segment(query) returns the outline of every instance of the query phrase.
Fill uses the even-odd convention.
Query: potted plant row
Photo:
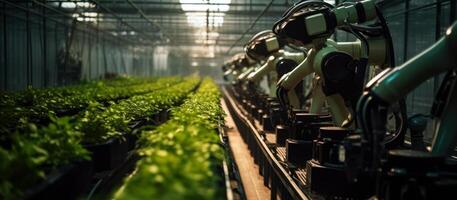
[[[139,94],[144,94],[155,90],[162,89],[166,86],[170,86],[181,80],[179,77],[157,79],[151,83],[136,84],[134,85],[122,87],[111,87],[99,86],[94,84],[79,86],[80,87],[74,86],[66,88],[54,88],[33,90],[29,90],[30,95],[33,102],[31,105],[24,106],[9,106],[0,108],[0,132],[14,132],[15,127],[20,127],[21,123],[25,121],[43,125],[46,125],[50,121],[48,115],[53,114],[60,116],[70,116],[78,113],[89,105],[93,101],[105,103],[119,99],[124,99]]]
[[[16,132],[10,135],[8,139],[12,142],[7,146],[0,146],[0,199],[75,199],[85,190],[91,179],[92,175],[92,164],[90,161],[90,154],[81,144],[83,133],[75,130],[70,122],[70,117],[58,118],[52,118],[53,123],[46,127],[38,128],[33,124],[28,124],[24,131],[20,133]],[[70,184],[73,187],[63,187]]]
[[[156,104],[166,106],[177,100],[176,96],[185,96],[197,84],[197,80],[192,79],[166,89],[171,91],[168,97],[163,96],[168,92],[158,93],[153,92],[133,98],[123,100],[108,107],[104,107],[99,103],[92,101],[86,111],[74,117],[64,117],[58,118],[50,114],[51,122],[46,126],[38,126],[24,121],[21,128],[13,132],[5,132],[8,134],[0,134],[0,173],[5,176],[0,177],[0,199],[73,199],[85,189],[92,176],[93,168],[90,158],[95,159],[96,152],[91,151],[90,147],[81,145],[90,143],[94,144],[109,141],[114,145],[110,154],[121,155],[125,152],[125,140],[122,136],[123,130],[128,130],[127,126],[131,120],[141,116],[141,110],[147,118],[149,112],[160,107],[151,106],[142,110],[135,109],[131,106],[138,101],[143,101],[142,105],[152,105]],[[82,132],[88,129],[83,122],[88,119],[95,119],[93,124],[101,127],[102,132]],[[84,118],[89,111],[94,111],[90,118]],[[153,99],[154,94],[163,94]],[[165,80],[161,86],[168,84]]]
[[[23,91],[17,92],[0,92],[0,108],[9,107],[21,107],[32,106],[33,104],[51,96],[58,96],[65,95],[63,96],[77,95],[82,92],[89,92],[93,90],[102,90],[106,88],[115,87],[121,87],[138,85],[152,83],[158,80],[155,78],[150,78],[128,77],[121,77],[116,79],[106,80],[101,80],[84,82],[80,84],[67,86],[46,88],[29,88]],[[178,77],[171,77],[174,79],[178,79]]]
[[[192,95],[180,106],[172,109],[170,120],[153,130],[146,130],[142,132],[138,142],[138,153],[141,159],[137,163],[135,174],[126,179],[123,186],[114,194],[114,199],[224,199],[224,189],[219,185],[222,178],[218,172],[224,158],[224,153],[217,130],[220,121],[224,115],[220,105],[220,94],[216,85],[210,79],[205,79],[197,91]]]
[[[182,99],[186,97],[189,92],[197,85],[199,79],[188,79],[180,83],[172,86],[164,90],[159,90],[143,95],[138,95],[121,101],[108,107],[104,107],[99,104],[90,105],[88,109],[80,114],[76,121],[76,129],[84,133],[84,146],[91,151],[95,169],[97,172],[102,171],[111,170],[118,166],[123,161],[127,154],[127,152],[134,142],[126,139],[132,139],[130,125],[139,120],[150,120],[153,116],[158,114],[162,110],[170,108]]]

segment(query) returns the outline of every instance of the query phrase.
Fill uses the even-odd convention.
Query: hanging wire
[[[125,0],[134,8],[135,8],[142,18],[154,26],[154,28],[158,31],[156,32],[160,32],[166,36],[165,38],[171,38],[163,32],[163,28],[161,28],[159,24],[156,23],[152,20],[146,16],[146,15],[141,8],[138,7],[135,3],[130,0]],[[163,39],[162,36],[161,34],[161,39]]]
[[[111,15],[116,18],[122,24],[123,24],[128,27],[132,30],[136,32],[152,43],[156,40],[150,36],[146,34],[142,31],[140,31],[136,28],[127,22],[123,20],[123,18],[118,15],[110,9],[105,6],[98,1],[96,0],[89,0],[94,3],[99,7],[106,11]]]
[[[230,51],[244,38],[247,33],[251,31],[256,24],[260,19],[269,9],[273,4],[274,0],[271,0],[264,9],[257,17],[246,31],[244,32],[243,33],[238,40],[237,40],[232,44],[227,52],[227,55],[230,54]]]

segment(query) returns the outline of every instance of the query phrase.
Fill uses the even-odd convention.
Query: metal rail
[[[227,5],[229,4],[221,3],[190,3],[170,2],[164,2],[166,1],[156,2],[158,1],[153,2],[146,0],[135,0],[131,2],[133,2],[136,4],[158,5],[168,5],[172,6],[187,5]],[[256,6],[261,7],[259,6],[264,6],[267,4],[265,3],[230,3],[231,8],[233,6],[241,7]],[[99,0],[100,3],[109,4],[123,4],[128,3],[124,1],[126,0]],[[273,6],[282,7],[287,7],[290,5],[286,3],[274,4],[273,5]],[[65,0],[48,0],[47,2],[59,3],[60,2],[69,2]],[[86,1],[74,1],[77,2],[88,2]]]
[[[106,7],[100,3],[96,0],[89,0],[94,3],[99,7],[106,11],[111,15],[118,19],[118,21],[122,24],[123,24],[128,27],[133,31],[137,32],[138,34],[143,36],[144,38],[145,39],[150,41],[152,45],[154,43],[155,39],[141,31],[140,31],[136,28],[123,20],[123,18],[119,16],[110,9]]]
[[[264,9],[257,17],[252,23],[251,25],[240,37],[229,49],[227,52],[227,55],[229,55],[231,50],[232,50],[234,46],[238,44],[245,36],[247,33],[251,31],[251,30],[256,24],[263,15],[268,11],[272,4],[273,4],[274,0],[271,0],[270,2]]]
[[[156,29],[158,29],[157,31],[158,33],[161,29],[158,25],[146,16],[142,10],[138,7],[130,0],[126,0],[131,6],[137,10],[141,17],[152,25],[155,26]]]
[[[21,10],[30,12],[32,14],[43,17],[59,24],[63,25],[67,27],[71,27],[71,25],[60,20],[50,17],[50,15],[45,15],[32,9],[29,9],[20,5],[11,2],[7,0],[0,0],[5,5],[4,8],[6,7],[6,4],[13,7],[17,8]],[[33,0],[34,3],[54,12],[64,17],[69,19],[73,19],[73,17],[68,15],[68,14],[63,12],[48,5],[42,3],[35,0]],[[108,32],[91,27],[97,31],[100,31],[108,36],[109,36],[115,40],[112,41],[118,41],[118,39],[124,40],[124,42],[127,42],[132,44],[136,43],[132,41],[125,38],[119,37],[117,37],[113,35]],[[94,35],[93,31],[88,31],[90,30],[83,29],[76,27],[76,30]],[[8,11],[5,9],[1,11],[5,13],[3,14],[8,14]]]
[[[255,161],[259,167],[259,171],[264,177],[264,184],[271,187],[271,200],[276,200],[279,194],[280,199],[287,199],[308,200],[309,198],[301,189],[287,171],[276,158],[256,129],[255,125],[252,124],[251,120],[242,114],[241,108],[238,108],[236,101],[230,92],[225,88],[223,88],[224,98],[228,105],[229,111],[235,114],[233,116],[236,123],[241,126],[240,130],[247,130],[241,133],[242,136],[252,153]]]

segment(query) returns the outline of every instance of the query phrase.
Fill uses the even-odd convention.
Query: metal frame
[[[26,8],[27,10],[25,11],[26,15],[26,44],[27,48],[26,53],[27,66],[26,64],[27,70],[26,69],[27,74],[27,85],[30,86],[33,84],[33,64],[31,60],[32,54],[31,34],[30,27],[30,18],[29,3],[26,3]]]
[[[71,12],[67,12],[58,7],[54,7],[48,4],[46,0],[19,1],[5,0],[0,0],[1,5],[0,12],[2,16],[2,28],[4,32],[2,39],[4,43],[2,47],[4,51],[2,56],[4,57],[3,63],[2,78],[3,85],[2,90],[7,90],[12,87],[9,82],[11,79],[9,73],[11,67],[9,63],[9,58],[10,54],[8,49],[7,18],[13,17],[24,22],[25,26],[26,47],[24,55],[25,66],[23,79],[27,87],[32,86],[54,86],[53,81],[49,79],[51,76],[50,71],[58,72],[58,68],[52,69],[49,68],[48,49],[48,32],[51,27],[49,22],[55,23],[55,30],[60,27],[72,28],[73,23],[68,23],[68,20],[75,20],[71,13],[78,13],[85,12],[85,9],[75,9]],[[98,22],[96,26],[87,23],[79,22],[82,26],[74,27],[75,31],[82,33],[85,37],[94,36],[105,45],[108,43],[115,45],[122,45],[126,47],[133,46],[143,46],[147,48],[152,48],[152,42],[157,42],[152,37],[142,41],[134,40],[121,36],[117,36],[103,29]],[[43,58],[38,66],[34,61],[33,48],[35,41],[39,39],[41,55]],[[42,80],[39,83],[34,80],[37,76],[35,73],[40,64],[42,66],[40,75]],[[38,29],[40,37],[36,39],[32,34],[32,29]],[[92,76],[92,70],[89,70],[89,76]],[[14,9],[20,11],[15,13]],[[142,53],[141,57],[147,55]],[[105,61],[105,72],[107,68]],[[98,66],[91,66],[100,69]],[[118,20],[119,24],[123,22]],[[54,48],[58,49],[58,45]],[[107,53],[105,52],[97,52],[100,53]]]
[[[122,24],[123,24],[128,27],[133,31],[137,32],[139,34],[144,37],[144,39],[148,40],[152,43],[151,44],[156,40],[150,36],[151,35],[146,34],[142,31],[139,30],[127,22],[124,21],[122,17],[119,16],[109,8],[101,4],[96,0],[89,0],[92,2],[96,5],[102,9],[106,11],[111,15],[118,19],[118,21]],[[99,9],[98,11],[100,11]],[[98,18],[98,15],[97,16]]]
[[[47,63],[47,31],[46,26],[47,28],[46,10],[43,6],[42,8],[42,16],[43,14],[42,21],[42,26],[43,42],[43,46],[42,44],[43,50],[42,49],[43,55],[43,69],[44,67],[43,74],[43,84],[45,87],[48,86],[48,75],[47,70],[48,72]],[[45,2],[45,0],[41,0],[44,2]]]
[[[34,16],[43,17],[40,24],[43,28],[43,56],[47,58],[48,36],[46,29],[51,21],[67,27],[71,26],[66,20],[75,18],[71,14],[80,14],[84,12],[99,12],[97,26],[84,22],[78,22],[79,26],[75,29],[88,37],[95,36],[101,40],[115,44],[129,46],[146,46],[167,45],[183,49],[191,46],[208,47],[205,43],[196,41],[199,36],[194,33],[196,29],[189,25],[179,2],[175,1],[117,0],[75,0],[70,2],[89,2],[96,7],[71,9],[63,8],[49,3],[69,2],[68,0],[0,0],[0,5],[17,8],[29,14],[32,19]],[[215,44],[208,44],[217,46],[216,57],[225,57],[235,50],[239,51],[252,34],[264,29],[270,29],[273,22],[280,17],[285,9],[290,6],[289,1],[279,2],[264,2],[247,0],[243,2],[230,3],[230,10],[225,13],[224,23],[222,27],[206,27],[206,31],[213,29],[219,33]],[[437,11],[435,33],[439,33],[441,5],[451,5],[451,20],[456,19],[455,0],[441,0],[412,8],[408,7],[410,0],[406,0],[405,9],[385,17],[394,17],[404,15],[405,19],[404,52],[404,61],[407,57],[408,45],[409,13],[426,8],[437,6]],[[31,60],[32,53],[28,52],[28,66],[29,74],[33,74],[34,64]],[[137,35],[114,35],[118,31],[135,31]],[[381,5],[385,7],[396,4],[401,1],[382,1]],[[14,14],[8,9],[0,10],[6,18]],[[48,86],[48,73],[44,72],[42,76],[44,80],[43,85]],[[50,59],[44,59],[42,64],[46,67],[43,71],[51,70],[46,68]],[[5,88],[8,83],[6,75],[10,72],[5,68]],[[204,5],[226,5],[218,3],[198,3]],[[7,35],[3,36],[2,40],[7,41]],[[5,51],[3,55],[7,56],[9,52]],[[8,60],[4,63],[7,69]],[[30,83],[33,78],[29,75]],[[335,0],[336,4],[342,0]],[[159,11],[154,14],[150,11]]]
[[[271,0],[266,6],[262,12],[260,13],[259,14],[249,27],[241,36],[241,37],[232,44],[227,52],[227,54],[230,54],[230,52],[233,48],[236,45],[243,39],[248,32],[252,30],[260,18],[266,14],[271,6],[273,4],[274,0]]]
[[[6,10],[6,5],[3,1],[2,5],[3,5],[2,11],[2,15],[3,19],[2,20],[3,24],[2,27],[4,32],[3,37],[3,47],[4,53],[3,51],[4,61],[4,89],[8,88],[8,62],[7,57],[8,59],[7,48],[7,41],[6,27],[7,29],[6,22],[6,17],[7,19]]]
[[[168,2],[160,1],[130,0],[75,0],[71,1],[65,0],[0,0],[12,4],[20,5],[28,2],[32,2],[39,6],[42,6],[44,11],[40,10],[41,16],[48,20],[58,19],[62,17],[71,18],[73,13],[80,14],[83,12],[96,12],[104,14],[100,18],[99,32],[106,31],[106,35],[113,35],[105,29],[112,25],[119,30],[133,31],[137,33],[136,37],[122,36],[113,37],[114,40],[135,40],[128,42],[137,45],[163,45],[180,46],[184,45],[205,46],[205,44],[196,42],[193,35],[189,33],[195,32],[195,28],[189,26],[184,13],[193,12],[195,11],[183,11],[180,6],[183,5],[177,1]],[[250,0],[244,2],[230,3],[230,10],[225,13],[224,26],[215,28],[215,30],[225,35],[216,39],[216,45],[229,46],[232,41],[230,50],[241,48],[247,40],[246,35],[253,34],[266,28],[271,28],[271,24],[290,6],[290,1],[272,3],[274,1],[262,3]],[[64,2],[89,2],[96,6],[82,10],[80,9],[62,8],[60,4],[56,6],[50,3],[62,3]],[[227,5],[220,3],[196,3],[203,5]],[[252,20],[260,11],[262,16],[258,16],[253,24]],[[266,6],[270,8],[268,12],[262,12]],[[33,8],[30,8],[30,14],[35,15]],[[223,56],[219,50],[218,55]],[[195,5],[193,2],[188,4]],[[244,31],[247,27],[248,31]]]
[[[24,7],[10,2],[6,0],[0,0],[4,4],[8,4],[8,5],[19,9],[25,12],[29,12],[31,14],[38,15],[36,16],[44,17],[48,20],[50,20],[67,27],[70,27],[71,25],[55,18],[48,14],[49,15],[41,15],[43,14],[34,10],[28,9]],[[135,44],[135,42],[122,37],[117,37],[105,31],[91,27],[90,29],[86,29],[76,28],[76,30],[84,32],[91,34],[93,34],[93,30],[102,32],[108,36],[110,36],[106,38],[111,38],[112,40],[113,41],[122,40],[127,43],[131,44]],[[34,2],[44,7],[46,11],[52,11],[59,14],[59,16],[69,19],[73,19],[73,17],[66,14],[67,13],[60,12],[60,11],[49,7],[40,3]],[[5,13],[4,14],[12,16],[16,16],[16,15],[9,13],[6,10],[1,12]],[[28,19],[23,19],[26,20]]]
[[[122,13],[122,15],[119,14],[115,19],[119,20],[119,18],[129,24],[136,23],[132,21],[134,20],[138,23],[144,22],[148,24],[153,24],[153,26],[159,26],[163,35],[168,35],[164,38],[159,38],[162,44],[166,43],[163,39],[169,38],[173,39],[177,38],[174,34],[164,30],[164,25],[172,24],[176,26],[168,28],[172,30],[178,29],[178,32],[187,32],[180,29],[189,25],[185,20],[179,22],[167,20],[167,18],[179,16],[184,16],[184,13],[193,12],[189,11],[184,12],[180,7],[175,7],[183,4],[176,2],[165,2],[133,0],[117,0],[113,1],[101,0],[85,0],[84,2],[92,2],[102,7],[101,9],[94,8],[86,10],[89,12],[92,10],[98,12],[107,13],[108,15],[103,16],[103,19],[110,19],[113,13]],[[229,23],[230,19],[238,18],[236,20],[232,20],[232,25],[237,25],[241,22],[247,26],[251,23],[251,16],[256,15],[260,8],[264,8],[267,4],[259,3],[253,3],[251,1],[248,3],[230,3],[231,9],[226,14],[224,25]],[[285,9],[290,5],[288,1],[285,3],[273,3],[269,6],[276,8],[269,12],[264,13],[264,20],[259,20],[259,25],[262,21],[270,27],[273,21],[282,14]],[[214,3],[197,3],[197,4],[208,5],[224,5],[226,4]],[[188,36],[182,34],[177,37],[188,39]],[[57,2],[63,2],[65,1],[49,0],[48,3]],[[171,39],[172,45],[181,45],[178,43],[174,43]],[[136,4],[143,5],[141,10]],[[231,29],[239,29],[239,26],[235,26]],[[238,46],[242,46],[245,44],[241,42]],[[273,19],[265,19],[268,16]],[[239,35],[244,32],[239,31]],[[138,18],[134,16],[138,14]],[[202,44],[194,44],[198,46]],[[233,40],[233,41],[238,40],[238,38]],[[192,6],[196,4],[191,3]],[[260,30],[257,26],[256,29]],[[106,21],[101,22],[105,23]]]

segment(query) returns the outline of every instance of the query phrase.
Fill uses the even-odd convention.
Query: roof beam
[[[180,14],[184,15],[187,13],[201,13],[201,11],[184,11],[180,8],[165,8],[153,7],[147,8],[149,7],[145,7],[142,9],[145,14],[149,16],[154,16],[175,15]],[[257,10],[230,10],[226,12],[224,12],[226,16],[230,15],[241,16],[257,16],[259,11],[260,13],[262,10],[255,9]],[[134,9],[125,7],[106,7],[108,8],[113,12],[119,14],[135,14],[138,12]],[[281,17],[285,10],[269,10],[271,11],[265,13],[264,16],[269,17],[267,16],[274,17]],[[106,12],[102,10],[101,10],[100,12]]]
[[[247,7],[251,6],[254,7],[263,7],[267,5],[267,3],[231,3],[227,4],[221,3],[190,3],[170,2],[166,2],[143,0],[132,0],[133,3],[140,5],[154,5],[165,6],[163,5],[172,6],[179,6],[184,4],[185,5],[209,5],[230,5],[230,7]],[[105,4],[113,4],[120,5],[129,3],[124,0],[101,0],[98,2]],[[282,3],[284,4],[274,4],[271,6],[278,7],[286,7],[291,6],[286,3]],[[47,2],[68,2],[68,0],[47,0]]]

